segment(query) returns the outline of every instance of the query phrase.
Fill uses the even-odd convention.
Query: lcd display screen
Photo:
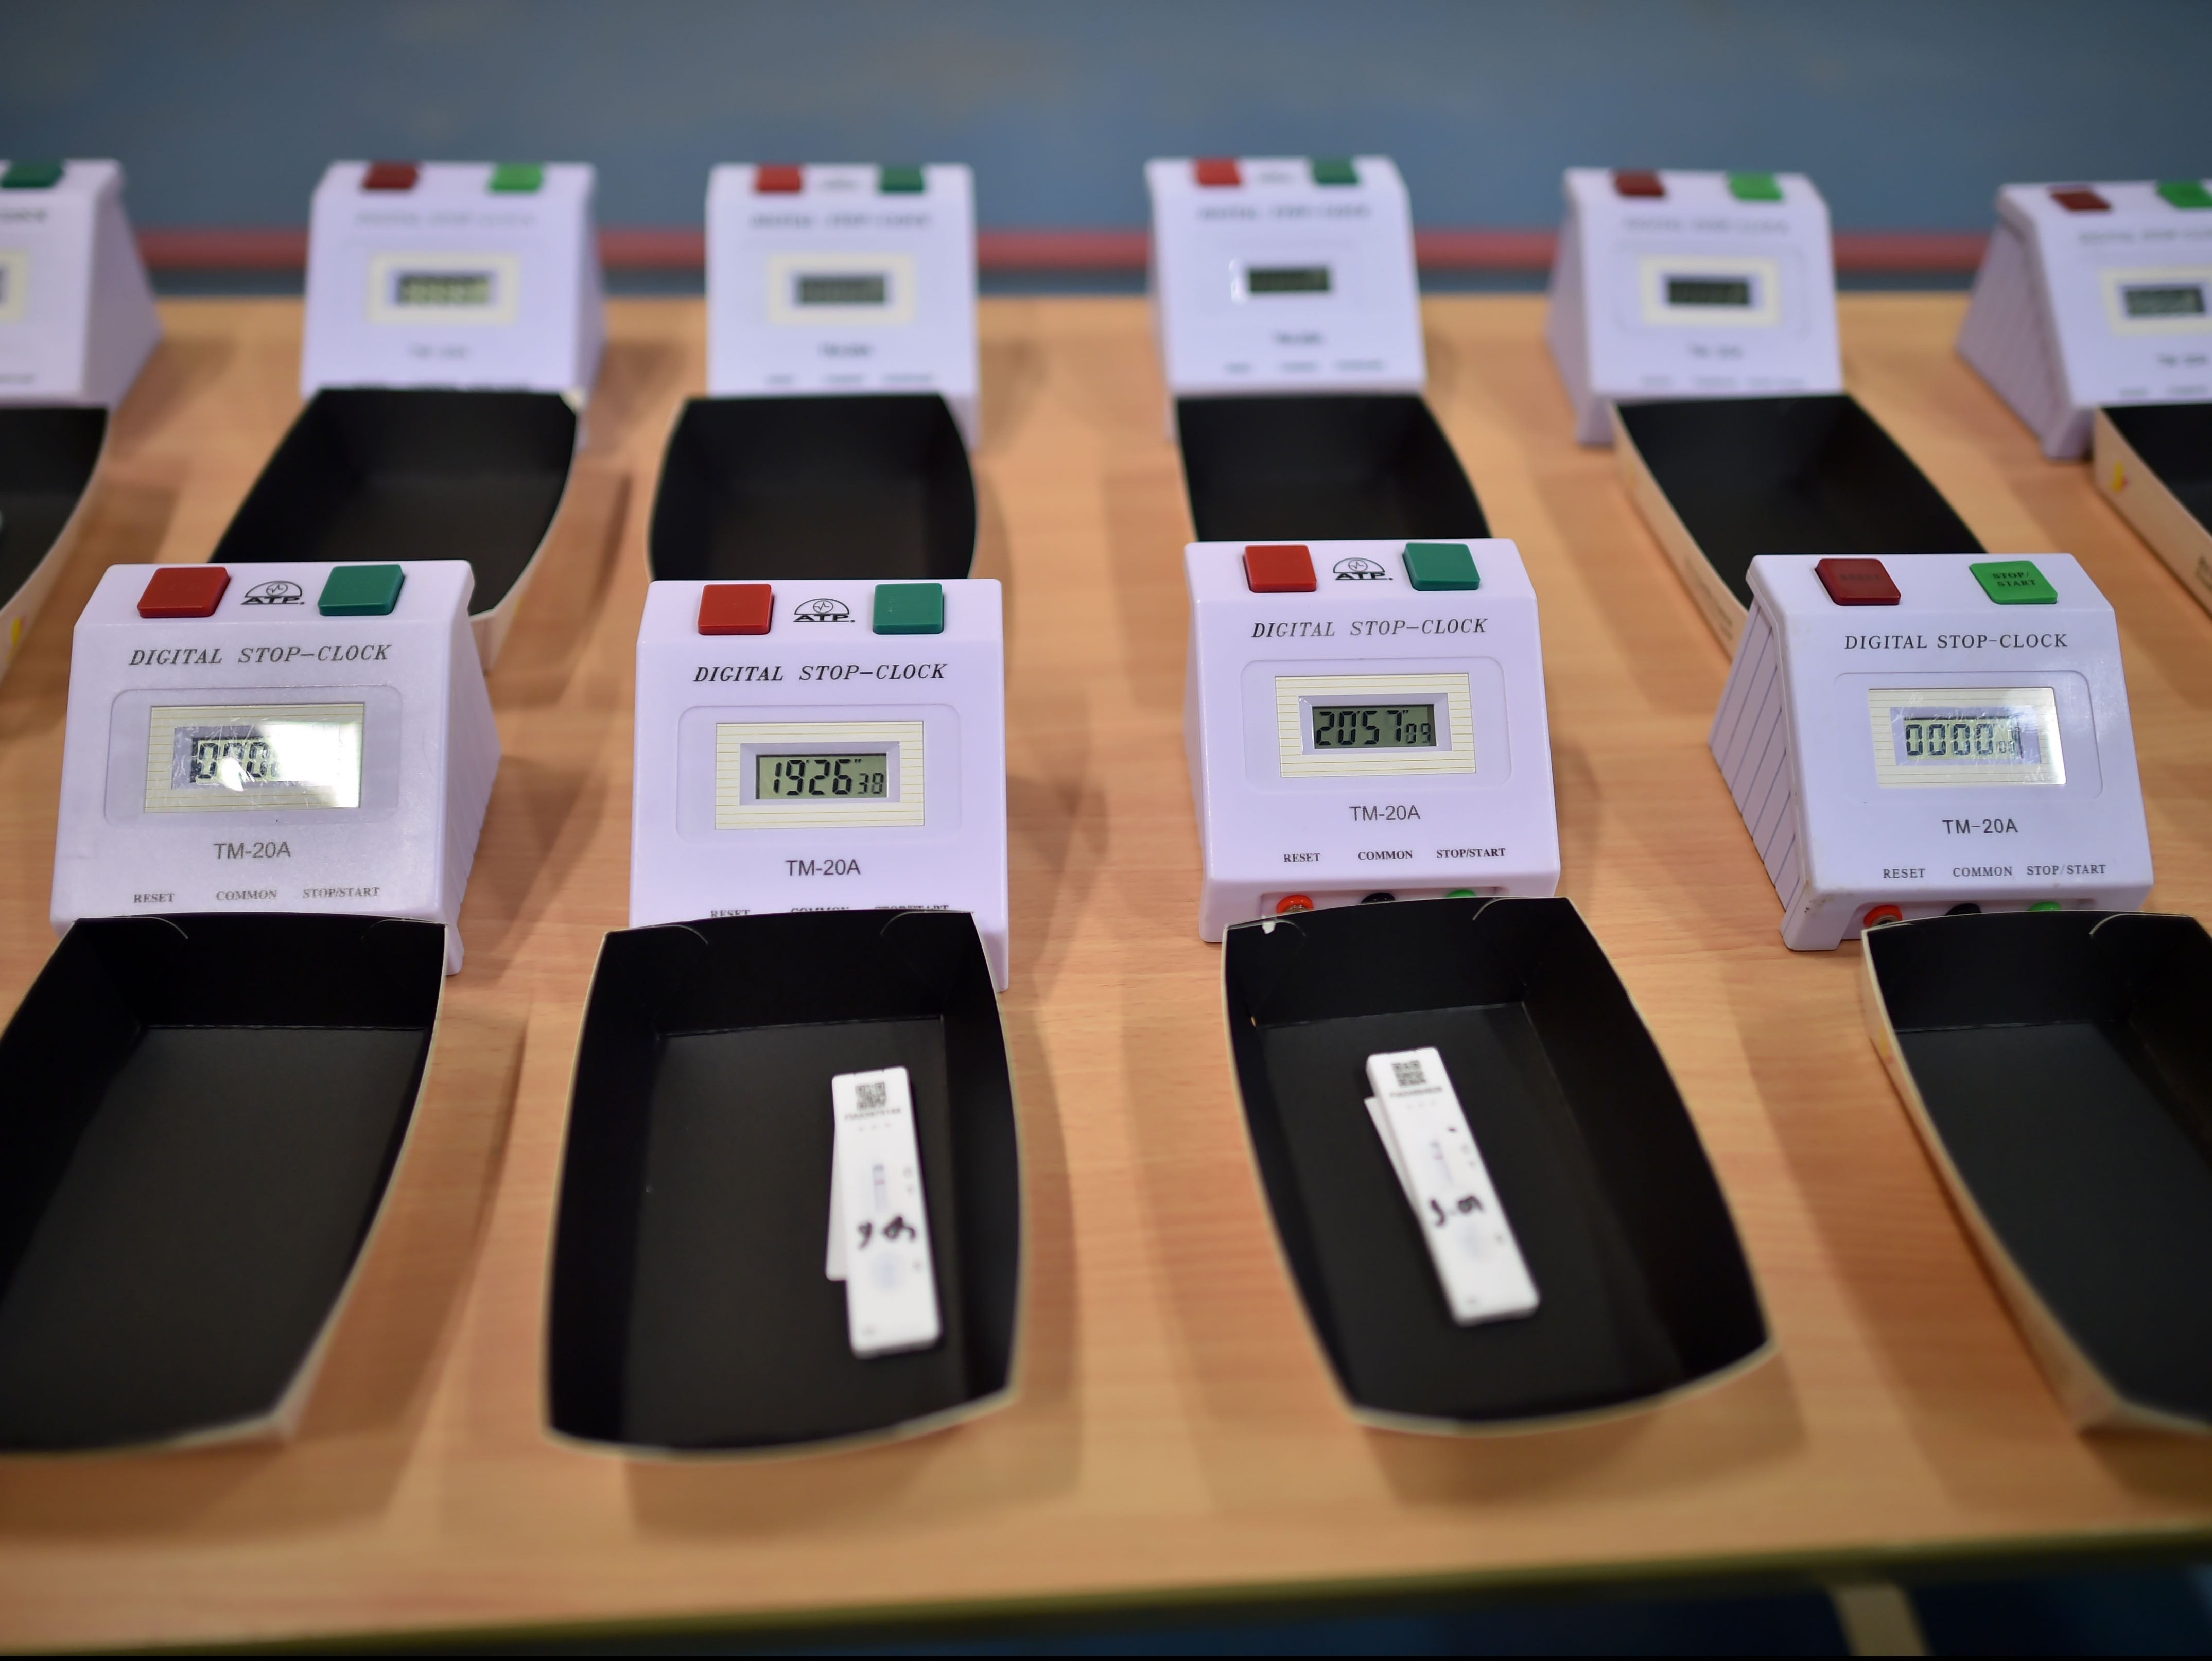
[[[1246,292],[1252,295],[1307,294],[1328,294],[1332,291],[1331,270],[1327,265],[1293,267],[1248,268],[1245,273]]]
[[[2130,318],[2201,318],[2208,314],[2204,288],[2197,284],[2169,285],[2125,286],[2121,289],[2124,309]]]
[[[1869,693],[1878,780],[1885,788],[1995,785],[2063,785],[2064,779],[2054,693],[2049,688],[1876,689]]]
[[[1314,749],[1435,748],[1438,740],[1435,704],[1426,703],[1347,706],[1311,705]]]
[[[361,800],[366,706],[359,702],[301,705],[158,706],[151,709],[144,806],[147,813],[268,811],[358,807]]]
[[[1665,282],[1667,302],[1671,306],[1749,308],[1754,301],[1751,279],[1739,276],[1669,276]]]
[[[457,307],[490,306],[495,300],[495,280],[490,271],[434,271],[401,270],[394,276],[393,302],[402,307]]]
[[[755,799],[760,802],[843,798],[884,798],[888,795],[889,752],[878,750],[846,754],[778,755],[763,752],[756,755]]]
[[[797,304],[803,306],[883,306],[889,302],[889,280],[883,273],[801,274],[796,276],[795,285]]]

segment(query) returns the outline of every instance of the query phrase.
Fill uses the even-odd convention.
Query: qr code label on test
[[[1419,1058],[1394,1061],[1391,1064],[1397,1086],[1401,1088],[1418,1088],[1425,1085],[1425,1080],[1422,1063]]]
[[[880,1111],[887,1106],[888,1087],[884,1081],[857,1084],[854,1098],[856,1110],[862,1112]]]

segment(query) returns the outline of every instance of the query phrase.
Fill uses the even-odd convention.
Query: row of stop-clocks
[[[1434,894],[1550,893],[1559,866],[1534,600],[1513,544],[1473,535],[1452,543],[1298,543],[1315,582],[1297,597],[1253,576],[1254,545],[1194,546],[1194,763],[1206,867],[1203,932],[1276,908]],[[1747,633],[1792,687],[1778,758],[1803,880],[1844,925],[1784,932],[1809,945],[1856,934],[1870,906],[2136,903],[2150,879],[2118,661],[2102,597],[2070,560],[2041,556],[2030,602],[1965,589],[1923,602],[1915,579],[1876,603],[1766,575],[1759,627]],[[587,394],[602,340],[588,166],[336,164],[315,193],[302,386],[524,385]],[[1801,176],[1571,172],[1550,330],[1585,439],[1603,440],[1623,400],[1841,391],[1826,206]],[[972,183],[963,167],[717,167],[709,185],[710,390],[730,396],[828,397],[926,388],[976,438]],[[1406,188],[1385,157],[1150,163],[1161,361],[1175,397],[1419,393],[1426,382]],[[769,886],[787,904],[807,861],[859,861],[871,900],[923,903],[957,891],[1004,929],[1003,833],[977,840],[990,805],[967,803],[959,779],[997,773],[1003,708],[983,682],[882,681],[857,657],[862,682],[713,681],[733,729],[813,708],[830,730],[957,718],[959,735],[846,750],[801,787],[793,761],[739,779],[736,817],[713,821],[682,785],[665,871],[718,838],[777,840],[790,873]],[[2057,294],[2057,380],[2012,391],[2063,409],[2087,398],[2177,398],[2202,361],[2212,215],[2173,186],[2010,187],[1970,343],[2023,324],[2036,294]],[[0,200],[45,207],[44,238],[0,253],[0,326],[46,349],[28,382],[50,395],[116,396],[153,342],[112,163],[80,162]],[[2006,748],[1942,769],[1945,813],[1923,814],[1934,775],[1892,763],[1881,716],[1816,698],[1810,688],[1838,675],[1981,722]],[[2008,861],[1961,859],[1943,826],[1984,820],[2021,826]],[[924,637],[861,633],[872,592],[779,597],[776,602],[837,614],[876,652]],[[717,645],[777,673],[808,623],[793,621]],[[955,640],[997,602],[959,581],[936,585]],[[685,779],[681,737],[640,730],[640,772]],[[98,352],[78,351],[74,387],[58,366],[64,295]],[[976,857],[930,858],[910,875],[884,850],[946,837]],[[1967,614],[1985,603],[2011,621],[2044,605],[2055,627],[2008,628]],[[1755,838],[1771,834],[1776,796],[1745,806]],[[705,731],[697,692],[665,724]],[[828,787],[848,822],[805,823]],[[2044,435],[2063,450],[2083,424],[2051,416]],[[696,632],[666,643],[671,663],[698,655]],[[284,615],[240,607],[237,627]],[[368,797],[317,811],[373,814]]]

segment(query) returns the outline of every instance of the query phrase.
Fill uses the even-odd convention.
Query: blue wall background
[[[2190,176],[2212,171],[2212,107],[2201,89],[2211,11],[2197,0],[356,0],[345,5],[286,0],[0,0],[0,155],[113,155],[127,164],[135,220],[152,227],[298,225],[324,163],[340,155],[592,160],[600,166],[604,224],[696,225],[710,162],[730,159],[967,160],[977,167],[982,222],[1000,227],[1135,227],[1146,216],[1139,167],[1149,154],[1387,152],[1411,181],[1418,219],[1430,226],[1545,226],[1558,218],[1558,172],[1568,163],[1804,169],[1822,185],[1841,227],[1887,229],[1984,228],[1995,185],[2008,179]]]

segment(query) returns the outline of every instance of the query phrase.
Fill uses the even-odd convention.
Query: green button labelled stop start
[[[1969,568],[1990,598],[1998,604],[2056,604],[2056,591],[2034,564],[2026,560],[1972,563]]]

